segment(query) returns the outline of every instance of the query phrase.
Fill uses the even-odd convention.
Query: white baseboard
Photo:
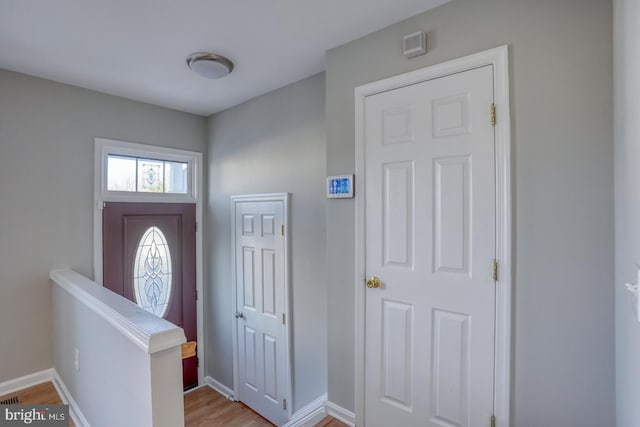
[[[324,394],[319,397],[294,413],[292,417],[283,427],[312,427],[320,421],[326,416],[326,411],[324,406],[328,396]],[[228,399],[235,400],[233,390],[220,382],[209,376],[205,376],[205,385],[210,387]]]
[[[327,415],[331,416],[348,425],[352,427],[355,427],[355,415],[354,413],[343,408],[331,402],[327,401],[325,404]]]
[[[211,377],[206,375],[205,379],[205,383],[210,387],[228,399],[235,400],[232,395],[234,394],[233,390]]]
[[[211,388],[209,385],[203,382],[203,383],[198,385],[198,386],[191,388],[183,392],[183,395],[187,395],[191,393],[201,389],[205,387],[207,387]]]
[[[91,427],[77,405],[57,372],[53,367],[45,370],[7,381],[0,384],[0,395],[6,395],[40,384],[51,381],[53,385],[64,404],[69,405],[69,413],[74,422],[77,427]]]
[[[51,368],[34,373],[10,380],[0,383],[0,396],[13,393],[17,391],[53,380],[53,374],[54,370]]]
[[[291,419],[282,427],[312,427],[323,419],[326,415],[325,404],[327,401],[327,394],[325,393],[317,398],[294,413]]]
[[[69,405],[69,412],[70,416],[74,422],[77,427],[90,427],[90,425],[80,410],[77,404],[71,395],[69,391],[59,375],[55,369],[52,369],[53,375],[52,381],[54,386],[59,394],[61,399],[65,404]]]

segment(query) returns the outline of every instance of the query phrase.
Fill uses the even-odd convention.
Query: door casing
[[[198,227],[196,234],[196,288],[198,297],[196,303],[197,315],[197,356],[199,361],[198,372],[198,386],[205,384],[204,369],[206,365],[204,350],[204,300],[203,285],[204,281],[203,252],[203,157],[202,153],[178,149],[162,147],[96,137],[94,151],[94,205],[93,234],[94,282],[103,285],[102,208],[104,202],[146,202],[169,203],[196,203],[196,220]],[[154,158],[154,154],[161,157],[168,156],[175,156],[185,159],[190,159],[193,169],[192,197],[162,197],[162,195],[148,195],[137,193],[121,195],[103,194],[103,181],[105,174],[104,153],[110,148],[114,148],[121,152]]]
[[[365,101],[368,96],[487,65],[493,65],[494,75],[494,95],[497,119],[495,127],[496,161],[496,253],[500,272],[496,283],[496,318],[494,414],[501,425],[510,425],[511,347],[511,318],[512,266],[511,251],[512,246],[511,163],[510,146],[511,142],[509,88],[509,47],[505,45],[496,48],[360,86],[355,88],[355,174],[360,186],[356,195],[355,221],[356,225],[355,259],[356,263],[355,277],[355,424],[364,426],[365,420],[365,273],[365,211],[366,207],[365,192]]]
[[[288,401],[286,411],[289,419],[291,417],[294,404],[292,396],[292,356],[290,344],[291,340],[291,326],[292,320],[290,315],[291,311],[290,290],[290,267],[289,258],[290,248],[289,193],[274,193],[270,194],[248,195],[231,196],[231,249],[232,259],[231,264],[232,280],[232,308],[234,312],[237,306],[236,259],[236,204],[247,202],[269,202],[278,201],[284,203],[283,222],[285,228],[284,239],[284,291],[285,301],[284,305],[285,317],[285,336],[284,340],[285,350],[285,380],[286,388],[284,395]],[[239,395],[239,352],[237,327],[236,323],[237,319],[234,318],[232,323],[233,349],[233,355],[234,401]]]

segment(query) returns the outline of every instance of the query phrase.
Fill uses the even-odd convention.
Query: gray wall
[[[640,325],[636,319],[637,306],[632,295],[624,289],[624,282],[637,283],[636,264],[640,264],[640,169],[640,41],[640,4],[634,0],[614,0],[614,35],[615,103],[614,107],[615,127],[615,226],[616,318],[615,322],[616,356],[616,381],[617,425],[621,427],[637,427],[640,423]]]
[[[67,266],[89,277],[93,277],[93,218],[94,136],[200,151],[204,150],[206,122],[204,118],[127,100],[6,71],[0,70],[0,323],[0,382],[52,367],[51,342],[51,285],[48,279],[51,268]]]
[[[293,320],[294,409],[298,409],[326,391],[326,340],[327,310],[325,254],[325,186],[326,154],[324,104],[325,89],[323,72],[215,115],[209,121],[208,142],[209,172],[208,225],[208,244],[209,260],[206,273],[209,286],[206,297],[206,324],[212,327],[207,333],[207,360],[206,373],[232,389],[233,377],[231,282],[231,236],[230,195],[284,192],[291,192],[290,219]]]
[[[511,63],[513,138],[514,264],[512,425],[520,427],[555,426],[598,427],[614,425],[613,260],[612,3],[606,0],[455,0],[450,3],[328,52],[326,77],[327,129],[327,174],[348,173],[354,171],[354,86],[505,44],[511,47]],[[349,410],[354,410],[354,201],[327,205],[328,298],[330,309],[328,320],[328,400]],[[401,36],[421,29],[429,31],[429,54],[408,61],[400,54]]]

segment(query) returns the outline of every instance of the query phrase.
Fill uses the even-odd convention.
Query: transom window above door
[[[135,157],[109,154],[107,158],[107,191],[165,193],[188,194],[188,163]]]
[[[197,172],[199,153],[182,150],[97,138],[96,139],[96,154],[95,165],[100,174],[99,182],[96,182],[96,193],[101,195],[101,202],[112,201],[137,201],[187,203],[195,203],[197,198],[197,192],[195,176]]]

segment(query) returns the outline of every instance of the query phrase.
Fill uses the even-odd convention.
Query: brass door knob
[[[366,281],[366,286],[369,288],[379,288],[381,283],[380,279],[377,277],[373,276]]]

